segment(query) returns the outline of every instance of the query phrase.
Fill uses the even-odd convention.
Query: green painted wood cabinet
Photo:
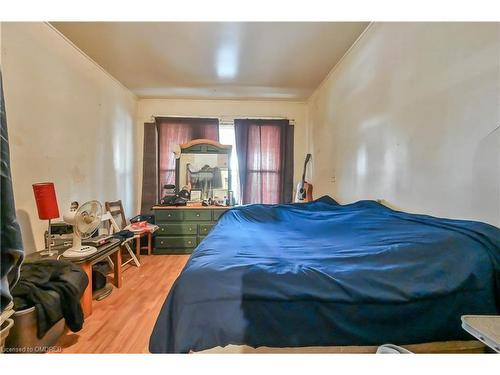
[[[223,213],[229,209],[229,207],[176,207],[154,206],[153,209],[155,217],[155,221],[159,228],[156,232],[154,244],[153,254],[190,254],[194,249],[212,229]]]

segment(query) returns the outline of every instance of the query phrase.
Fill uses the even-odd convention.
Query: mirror
[[[179,190],[186,186],[190,186],[191,190],[191,201],[199,201],[210,198],[217,200],[222,200],[228,197],[231,184],[230,157],[231,151],[231,145],[222,145],[214,141],[203,139],[199,139],[180,146],[180,153],[176,163],[176,184]]]

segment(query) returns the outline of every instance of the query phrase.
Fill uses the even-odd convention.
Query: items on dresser
[[[198,202],[202,201],[202,191],[200,190],[191,190],[190,198],[190,202]]]
[[[190,192],[188,188],[184,188],[179,191],[179,192],[172,196],[162,198],[160,201],[160,204],[168,206],[185,206],[189,200],[190,198]]]
[[[173,184],[167,184],[163,185],[163,189],[162,196],[161,194],[163,200],[168,199],[176,194],[176,186]]]
[[[159,228],[156,233],[153,254],[174,254],[191,253],[194,249],[205,237],[211,230],[219,219],[230,207],[205,206],[197,205],[196,206],[176,207],[154,206],[153,210],[155,214],[155,221]]]

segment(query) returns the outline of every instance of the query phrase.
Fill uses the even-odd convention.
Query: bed
[[[361,201],[343,206],[326,196],[310,203],[281,205],[252,205],[237,207],[226,212],[216,226],[194,251],[166,299],[158,317],[150,339],[149,349],[153,353],[177,353],[196,352],[218,347],[234,346],[279,348],[375,346],[386,343],[401,345],[471,339],[461,327],[460,316],[467,314],[497,314],[500,310],[500,230],[494,226],[479,222],[438,218],[395,211],[374,201]]]

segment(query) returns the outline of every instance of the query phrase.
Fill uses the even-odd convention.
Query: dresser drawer
[[[189,209],[184,211],[184,220],[191,221],[195,221],[208,220],[208,221],[212,220],[212,215],[211,210],[207,209],[203,209],[199,210],[195,209]]]
[[[216,224],[200,224],[199,227],[199,235],[204,236],[206,236],[212,229],[215,225]]]
[[[155,239],[155,248],[192,248],[196,247],[197,243],[197,239],[195,236],[191,237],[192,236],[180,237],[167,237],[157,236]]]
[[[167,210],[156,210],[155,213],[155,217],[156,223],[158,223],[164,221],[180,221],[184,218],[182,210],[177,209]]]
[[[228,210],[222,209],[214,209],[213,212],[213,220],[216,221]]]
[[[159,228],[156,233],[160,236],[167,235],[193,235],[197,233],[197,224],[179,223],[171,223],[167,224],[158,224]]]

